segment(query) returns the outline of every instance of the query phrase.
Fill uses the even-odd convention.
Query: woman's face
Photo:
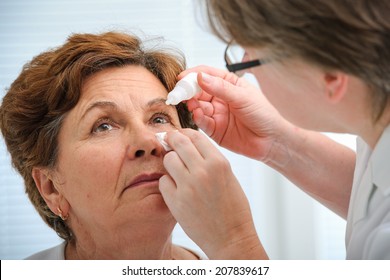
[[[140,66],[128,66],[120,68],[110,68],[94,74],[85,80],[79,102],[66,116],[59,137],[59,156],[54,178],[57,186],[69,205],[70,225],[76,236],[81,231],[88,235],[114,233],[120,237],[129,233],[129,227],[133,232],[153,231],[153,227],[162,229],[162,225],[174,228],[175,223],[159,191],[159,179],[165,172],[162,162],[165,151],[156,139],[155,133],[181,128],[176,108],[165,105],[167,91],[162,84],[151,72]]]

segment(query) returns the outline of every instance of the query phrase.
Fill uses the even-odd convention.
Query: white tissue
[[[172,149],[165,140],[166,134],[168,132],[158,132],[160,133],[156,133],[155,135],[157,139],[163,147],[165,150],[166,151],[171,151]]]

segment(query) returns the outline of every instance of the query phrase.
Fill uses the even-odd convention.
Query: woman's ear
[[[53,213],[58,214],[57,208],[60,206],[61,196],[62,196],[55,187],[55,186],[52,179],[49,174],[51,173],[47,170],[48,169],[42,168],[34,167],[32,171],[32,176],[34,180],[38,190],[48,206],[50,208]]]
[[[348,86],[349,79],[348,75],[342,72],[326,72],[324,77],[326,94],[327,99],[332,103],[337,103],[341,101],[346,94]]]

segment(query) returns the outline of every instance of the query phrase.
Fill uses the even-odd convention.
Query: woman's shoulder
[[[24,259],[27,260],[64,260],[65,258],[65,247],[66,243],[65,241],[60,244],[45,250],[36,253]]]

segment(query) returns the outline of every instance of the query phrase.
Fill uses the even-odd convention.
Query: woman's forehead
[[[86,78],[82,86],[82,93],[89,90],[96,91],[104,91],[104,90],[108,91],[128,87],[132,88],[145,89],[151,89],[165,92],[166,90],[164,86],[158,78],[152,73],[144,67],[140,66],[129,65],[124,67],[118,67],[105,69],[94,74]]]
[[[81,91],[81,95],[79,100],[73,111],[75,114],[76,119],[80,119],[88,112],[96,108],[107,108],[106,104],[110,104],[118,111],[127,111],[129,106],[147,109],[150,105],[161,104],[168,106],[164,103],[168,92],[160,81],[149,71],[145,68],[140,66],[127,66],[119,68],[108,68],[88,77],[84,82]]]

